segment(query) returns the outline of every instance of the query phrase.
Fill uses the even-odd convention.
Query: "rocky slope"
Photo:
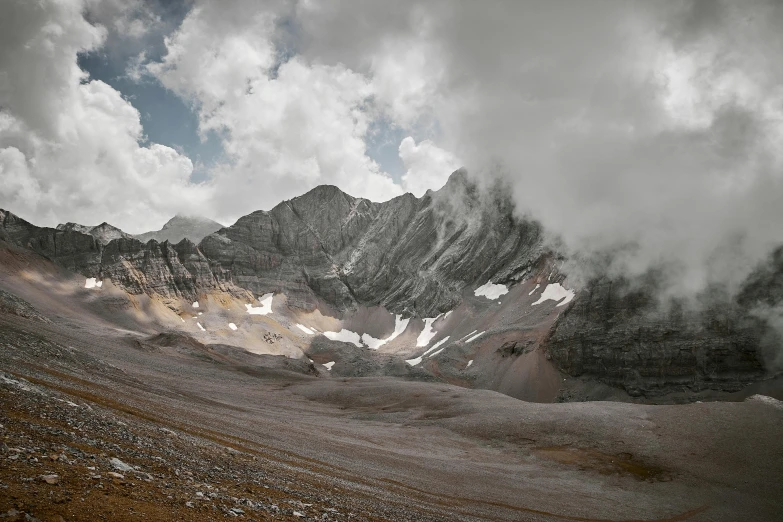
[[[239,219],[237,223],[205,238],[199,246],[215,268],[230,272],[234,283],[258,293],[272,290],[286,293],[292,305],[312,310],[321,299],[341,310],[361,304],[382,305],[393,312],[426,317],[450,310],[461,300],[460,294],[467,285],[482,284],[490,279],[500,282],[520,281],[543,254],[540,228],[536,223],[512,219],[510,201],[479,193],[468,181],[464,172],[458,171],[440,191],[428,193],[419,200],[409,193],[382,204],[354,198],[331,186],[320,186],[300,197],[281,203],[270,211],[258,211]]]
[[[160,230],[147,232],[133,237],[145,243],[151,239],[161,242],[168,241],[172,243],[178,243],[186,238],[194,243],[198,243],[205,237],[223,228],[223,225],[210,219],[199,216],[191,216],[177,215],[163,225]]]
[[[735,391],[777,370],[774,362],[781,343],[759,306],[774,310],[783,300],[783,254],[779,253],[752,275],[738,297],[727,297],[715,288],[701,296],[697,308],[676,302],[660,305],[655,278],[643,283],[597,277],[576,291],[575,299],[543,298],[548,291],[565,291],[567,275],[559,272],[558,254],[546,249],[540,224],[514,217],[513,206],[500,188],[479,190],[462,171],[456,171],[442,189],[419,198],[407,194],[381,204],[349,196],[333,186],[321,186],[269,210],[254,212],[194,243],[189,240],[144,242],[123,236],[106,242],[74,225],[40,229],[8,212],[0,211],[0,239],[34,251],[68,269],[100,280],[107,278],[126,292],[193,301],[216,290],[246,297],[270,293],[285,296],[286,306],[293,310],[348,318],[372,307],[415,319],[420,332],[425,326],[420,320],[457,309],[450,322],[439,321],[437,335],[423,344],[414,343],[416,333],[400,337],[391,353],[423,351],[428,344],[440,342],[448,349],[439,362],[424,359],[421,367],[450,382],[485,387],[528,398],[520,389],[531,386],[512,382],[522,374],[532,381],[546,375],[555,394],[559,379],[551,363],[567,375],[600,382],[648,397],[677,391]],[[473,290],[490,281],[511,292],[496,302],[487,297],[473,299]],[[169,229],[183,229],[176,217]],[[472,343],[474,333],[483,337]]]
[[[123,238],[128,239],[132,238],[133,236],[124,232],[118,228],[111,225],[105,222],[99,225],[91,227],[71,222],[64,224],[59,224],[56,228],[57,230],[66,231],[74,231],[92,235],[103,244],[108,244],[111,240]]]

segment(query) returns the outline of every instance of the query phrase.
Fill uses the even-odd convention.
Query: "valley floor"
[[[526,403],[494,392],[391,378],[338,378],[312,371],[298,372],[268,364],[270,358],[184,344],[157,347],[140,341],[144,334],[108,328],[95,329],[63,320],[48,323],[0,314],[0,520],[210,520],[230,518],[249,520],[615,520],[782,520],[783,511],[783,407],[776,400],[755,397],[744,402],[657,406],[604,402],[557,404]]]

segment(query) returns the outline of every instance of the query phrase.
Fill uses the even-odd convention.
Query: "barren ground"
[[[306,366],[294,369],[231,347],[205,348],[179,341],[166,346],[136,342],[145,335],[105,328],[97,329],[61,318],[50,324],[6,315],[0,316],[0,389],[2,448],[0,475],[0,511],[10,520],[28,515],[43,520],[210,520],[223,518],[341,520],[778,520],[783,506],[783,410],[775,400],[656,406],[605,402],[558,404],[529,404],[493,392],[391,378],[338,378],[316,375]],[[124,472],[112,467],[112,457],[138,469]],[[48,485],[40,476],[58,474],[57,483]]]

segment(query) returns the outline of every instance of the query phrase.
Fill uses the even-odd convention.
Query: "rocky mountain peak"
[[[120,229],[106,222],[96,226],[87,226],[72,222],[62,224],[58,224],[56,230],[67,232],[77,232],[91,235],[100,241],[104,246],[112,240],[122,238],[129,239],[133,236],[124,232]]]
[[[164,224],[160,230],[148,232],[134,236],[145,244],[149,240],[154,239],[159,242],[168,241],[173,244],[179,243],[182,239],[186,238],[196,243],[200,242],[203,238],[223,228],[223,225],[206,217],[194,215],[177,214]]]
[[[197,224],[207,224],[210,226],[223,226],[218,223],[208,218],[199,215],[177,214],[164,224],[161,230],[166,230],[179,227],[189,226],[193,226]]]

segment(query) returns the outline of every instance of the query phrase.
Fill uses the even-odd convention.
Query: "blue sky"
[[[139,111],[147,141],[168,146],[182,152],[194,162],[194,170],[191,178],[195,183],[208,179],[210,167],[226,159],[220,135],[213,131],[208,131],[202,137],[199,132],[198,108],[193,101],[186,100],[167,89],[153,76],[145,76],[137,80],[130,78],[126,73],[127,68],[136,57],[139,50],[139,46],[127,46],[125,41],[120,41],[116,33],[110,31],[108,40],[100,50],[78,54],[78,66],[89,74],[91,79],[103,81],[118,91]],[[380,118],[372,122],[366,141],[367,155],[379,164],[380,168],[399,183],[406,169],[399,155],[398,148],[401,141],[407,136],[412,136],[418,140],[430,137],[414,129],[403,129],[393,124],[386,118]],[[161,19],[160,30],[150,31],[143,40],[143,49],[147,61],[159,61],[165,54],[164,38],[180,25],[191,7],[189,2],[177,1],[169,2],[158,0],[145,5]],[[296,34],[298,27],[287,19],[283,19],[277,25],[286,36],[284,43],[278,40],[281,62],[285,61],[296,53]]]

